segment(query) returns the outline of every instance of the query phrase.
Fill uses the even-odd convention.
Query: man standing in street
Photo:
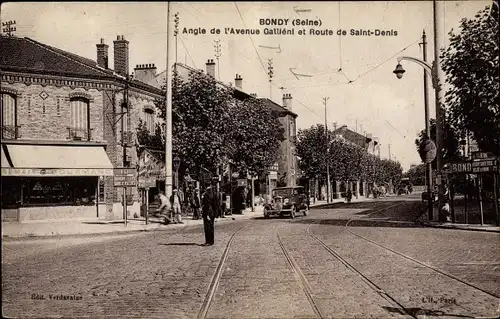
[[[170,203],[173,211],[174,217],[174,221],[178,223],[183,224],[181,217],[181,204],[182,202],[177,190],[178,189],[173,189],[173,193],[170,197]]]
[[[205,237],[205,245],[214,245],[214,222],[217,212],[220,208],[218,197],[216,193],[215,187],[211,185],[206,190],[203,196],[202,203],[203,217]]]

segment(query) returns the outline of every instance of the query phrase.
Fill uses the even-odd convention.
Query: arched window
[[[17,114],[17,103],[16,96],[12,94],[8,93],[1,93],[1,98],[2,120],[2,139],[15,139],[18,137]]]
[[[146,126],[146,127],[150,134],[154,134],[155,130],[154,112],[153,110],[149,108],[145,108],[144,111],[144,119]]]
[[[85,98],[81,97],[74,97],[70,99],[70,129],[69,127],[70,135],[70,139],[81,140],[90,140],[89,106],[89,100]]]

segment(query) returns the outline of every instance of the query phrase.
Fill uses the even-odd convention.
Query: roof
[[[91,78],[117,80],[124,80],[125,78],[117,74],[112,70],[98,66],[96,61],[50,46],[34,40],[27,37],[23,38],[0,36],[0,49],[2,53],[0,59],[0,68],[4,70],[28,73],[32,73]],[[162,91],[152,86],[136,80],[130,82],[135,86],[157,93]]]
[[[344,125],[334,131],[334,134],[341,134],[345,139],[363,147],[365,147],[366,143],[370,142],[374,139],[369,136],[366,136],[358,133],[349,129],[348,129],[346,125]],[[373,141],[377,144],[379,143],[375,141]]]
[[[295,117],[295,119],[298,115],[295,113],[286,108],[267,98],[260,98],[258,99],[265,103],[271,110],[276,111],[280,113],[283,113],[291,115]]]

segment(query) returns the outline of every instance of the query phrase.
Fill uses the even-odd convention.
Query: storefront
[[[83,219],[99,217],[99,211],[104,214],[105,205],[103,176],[113,176],[113,166],[109,160],[103,146],[45,145],[21,144],[2,144],[2,160],[1,164],[2,180],[2,221],[19,221],[76,218]]]

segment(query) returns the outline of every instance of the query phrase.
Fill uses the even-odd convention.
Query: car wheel
[[[303,213],[305,217],[306,216],[307,216],[309,208],[307,205]]]
[[[264,218],[268,219],[269,217],[269,213],[267,208],[264,208]]]
[[[294,206],[292,206],[290,214],[290,218],[293,219],[295,218],[296,212],[296,207]]]

